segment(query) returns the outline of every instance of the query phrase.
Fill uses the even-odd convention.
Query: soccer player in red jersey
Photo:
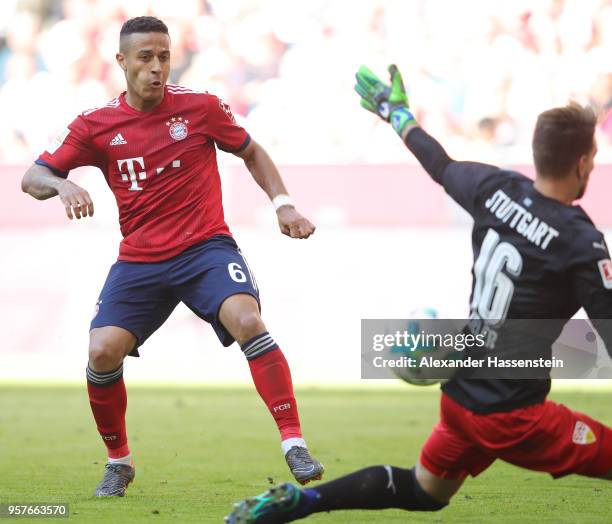
[[[197,315],[211,324],[224,347],[238,341],[247,359],[256,388],[279,427],[284,455],[293,475],[302,484],[322,477],[323,466],[310,455],[302,435],[289,367],[281,351],[261,320],[257,285],[224,220],[220,180],[216,158],[216,147],[241,157],[254,178],[275,205],[281,232],[293,238],[306,239],[315,232],[315,226],[295,209],[277,169],[265,150],[236,122],[228,105],[212,94],[202,93],[167,83],[171,63],[170,42],[167,26],[157,18],[145,16],[128,20],[121,29],[117,62],[124,72],[128,89],[104,106],[86,111],[77,117],[52,146],[45,150],[23,176],[22,189],[39,200],[59,196],[69,219],[91,217],[95,207],[87,191],[67,179],[68,171],[81,166],[97,166],[102,172],[117,201],[122,239],[117,262],[112,266],[97,303],[97,313],[91,324],[87,378],[89,398],[95,421],[109,454],[104,476],[93,495],[98,496],[123,496],[135,473],[127,437],[125,419],[127,399],[123,375],[123,359],[128,355],[138,356],[138,349],[165,321],[181,300]]]
[[[546,111],[538,117],[533,140],[536,182],[519,173],[476,162],[458,162],[450,158],[439,143],[419,126],[410,111],[401,75],[395,66],[390,66],[391,86],[384,84],[366,66],[359,69],[356,88],[362,106],[389,122],[426,171],[474,220],[472,239],[474,257],[470,320],[496,335],[495,353],[546,356],[568,320],[583,306],[612,357],[612,262],[603,236],[580,206],[571,204],[584,195],[597,151],[595,136],[596,117],[593,111],[575,103]],[[546,472],[556,478],[572,474],[612,480],[612,428],[592,418],[546,399],[551,385],[548,369],[540,376],[528,378],[514,374],[472,378],[470,369],[461,368],[441,387],[440,420],[423,446],[418,463],[411,469],[385,465],[368,467],[315,487],[302,489],[287,483],[238,504],[226,520],[229,524],[273,524],[290,522],[318,513],[337,510],[398,508],[413,511],[437,511],[447,506],[468,476],[478,476],[498,459],[530,470]],[[505,319],[553,319],[542,322],[531,320],[539,336],[516,337]]]

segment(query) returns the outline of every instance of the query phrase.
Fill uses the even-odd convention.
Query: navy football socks
[[[302,489],[301,496],[298,504],[292,512],[286,515],[287,519],[296,520],[311,514],[336,510],[361,509],[376,509],[395,508],[414,511],[436,511],[443,508],[448,504],[439,502],[426,493],[417,481],[414,469],[404,469],[386,465],[368,467],[313,488]]]

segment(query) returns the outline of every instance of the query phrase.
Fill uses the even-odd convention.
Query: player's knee
[[[236,328],[237,332],[235,338],[241,343],[264,332],[266,330],[262,320],[258,312],[252,311],[251,311],[238,314],[236,321]]]
[[[442,509],[449,503],[437,500],[423,489],[416,478],[414,469],[406,469],[388,465],[381,465],[367,468],[353,474],[357,476],[361,485],[361,490],[365,493],[377,493],[377,507],[397,508],[412,511],[437,511]]]
[[[448,505],[451,498],[443,500],[435,498],[422,487],[417,478],[415,468],[409,470],[397,468],[392,469],[400,481],[401,489],[407,495],[404,497],[405,503],[404,508],[413,511],[439,511]]]
[[[97,336],[99,337],[91,337],[89,348],[89,366],[96,371],[111,371],[119,367],[123,360],[125,353],[125,348],[110,337]]]

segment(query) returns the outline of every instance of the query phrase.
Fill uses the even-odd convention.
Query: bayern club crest
[[[166,124],[169,128],[169,134],[173,140],[178,141],[185,139],[188,135],[188,129],[187,125],[190,121],[185,120],[181,117],[172,117]]]

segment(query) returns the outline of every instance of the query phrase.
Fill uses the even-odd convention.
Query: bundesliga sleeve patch
[[[598,266],[604,287],[607,289],[612,289],[612,261],[609,259],[603,259],[598,262]]]
[[[54,154],[57,150],[63,143],[70,132],[70,128],[65,128],[62,132],[58,134],[54,140],[50,143],[46,150],[49,154]]]

